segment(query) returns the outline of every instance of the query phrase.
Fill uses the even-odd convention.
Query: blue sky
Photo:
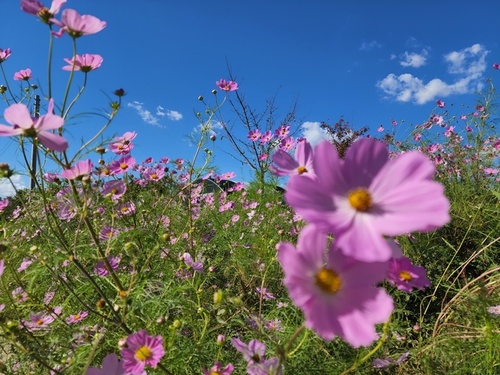
[[[101,1],[69,0],[63,8],[73,8],[81,14],[91,14],[108,23],[102,32],[78,38],[78,54],[91,53],[100,54],[104,59],[101,68],[90,73],[88,86],[75,112],[98,112],[107,107],[107,96],[119,87],[126,91],[121,112],[107,132],[108,137],[135,130],[138,134],[133,154],[139,162],[150,155],[157,160],[163,156],[190,159],[195,149],[185,139],[199,125],[194,112],[205,110],[197,99],[200,94],[210,101],[216,80],[227,76],[227,62],[250,106],[261,111],[267,99],[274,96],[283,115],[297,98],[297,135],[306,135],[312,140],[319,139],[318,121],[334,123],[341,115],[356,128],[367,126],[373,134],[380,125],[390,129],[393,118],[401,124],[401,132],[409,131],[411,125],[423,122],[436,107],[437,98],[458,109],[463,104],[473,105],[477,98],[475,93],[486,77],[498,81],[499,71],[493,69],[491,64],[500,62],[499,24],[500,2],[486,0],[398,1],[286,1],[282,0],[226,1],[105,0]],[[0,49],[12,48],[12,56],[2,64],[9,80],[20,69],[31,68],[39,87],[46,87],[46,71],[48,28],[34,17],[21,11],[17,0],[0,0]],[[68,73],[60,70],[72,53],[70,38],[66,35],[54,41],[54,100],[62,96]],[[67,122],[69,140],[76,143],[98,130],[102,121],[94,116],[83,116]],[[247,179],[246,168],[228,156],[229,144],[217,141],[214,161],[222,172],[232,170],[243,179]],[[20,155],[13,140],[0,137],[0,162],[7,162],[21,172]],[[223,116],[243,139],[247,136],[227,107]],[[83,73],[75,76],[76,87],[82,84]],[[28,179],[19,177],[18,183],[26,186]],[[0,108],[1,115],[6,106],[2,101]]]

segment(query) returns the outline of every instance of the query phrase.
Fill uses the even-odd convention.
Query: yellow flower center
[[[152,179],[157,179],[158,177],[159,176],[155,173],[151,174],[151,176]]]
[[[125,163],[121,163],[120,166],[120,168],[124,170],[128,168],[128,165]]]
[[[144,361],[151,357],[152,352],[151,351],[147,346],[140,346],[142,347],[138,348],[135,354],[135,358],[140,361]]]
[[[399,276],[403,281],[408,282],[412,280],[412,278],[411,274],[407,271],[401,271],[399,275]]]
[[[297,173],[300,175],[307,172],[309,171],[305,168],[307,167],[301,166],[300,165],[297,169]]]
[[[348,198],[349,202],[352,207],[358,211],[364,212],[368,210],[372,205],[372,199],[370,193],[366,189],[362,188],[357,188],[349,193]]]
[[[75,316],[74,314],[74,320],[78,320],[82,317],[81,316],[80,314],[76,314]]]
[[[210,375],[220,375],[222,374],[218,371],[212,371],[211,370]]]
[[[339,291],[342,287],[342,281],[340,277],[337,273],[330,269],[325,268],[321,268],[321,269],[316,275],[316,285],[323,291],[330,294],[334,294]]]
[[[114,188],[111,190],[112,195],[113,194],[114,195],[118,193],[118,189]]]

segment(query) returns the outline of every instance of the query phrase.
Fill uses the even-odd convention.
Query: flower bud
[[[5,85],[0,85],[0,94],[2,94],[6,92],[7,88]]]
[[[204,100],[203,96],[200,95],[198,98],[199,101],[203,101]]]
[[[9,165],[6,163],[1,163],[0,166],[0,178],[10,178],[14,173],[12,169],[10,169]]]
[[[217,337],[217,341],[216,341],[219,346],[220,344],[220,346],[224,344],[226,340],[225,335],[219,334]]]
[[[124,89],[121,88],[116,90],[115,89],[114,94],[119,97],[123,97],[125,94],[125,93]]]
[[[215,292],[213,296],[213,301],[215,305],[220,304],[223,300],[223,291],[221,290],[219,290]]]

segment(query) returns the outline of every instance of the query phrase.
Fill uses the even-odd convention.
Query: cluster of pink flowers
[[[368,138],[357,140],[348,150],[344,159],[340,158],[334,146],[325,141],[313,149],[306,140],[299,142],[294,158],[279,150],[273,157],[276,175],[290,175],[285,197],[287,201],[309,224],[300,232],[296,247],[290,243],[279,243],[278,257],[285,274],[284,283],[292,300],[304,312],[306,325],[327,341],[339,336],[355,347],[370,345],[378,336],[374,325],[387,321],[393,310],[393,301],[386,291],[375,285],[385,280],[399,289],[409,292],[415,288],[422,289],[430,285],[423,267],[413,265],[403,254],[393,237],[416,231],[432,231],[449,222],[449,204],[442,185],[433,180],[435,168],[432,162],[420,152],[409,152],[390,158],[387,146],[380,141]],[[332,234],[335,241],[328,240]]]

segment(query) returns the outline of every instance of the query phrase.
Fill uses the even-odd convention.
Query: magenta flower
[[[51,132],[51,130],[57,129],[63,126],[64,122],[63,118],[52,113],[54,104],[52,98],[49,102],[48,113],[38,118],[31,117],[29,110],[24,104],[17,103],[12,105],[5,109],[4,114],[5,120],[13,126],[0,125],[0,136],[8,136],[23,135],[34,138],[36,137],[47,149],[62,152],[66,150],[68,146],[68,142],[62,137]]]
[[[197,261],[195,262],[190,254],[186,252],[181,256],[181,260],[183,260],[185,264],[189,267],[190,267],[195,271],[199,273],[203,273],[204,267],[202,262],[201,261]]]
[[[5,268],[5,263],[4,259],[0,259],[0,277],[3,273]]]
[[[496,63],[494,63],[493,66],[494,69],[500,70],[500,64]]]
[[[159,166],[155,168],[149,167],[147,167],[142,173],[142,175],[146,181],[158,181],[164,177],[165,175],[165,170],[163,167]]]
[[[14,75],[13,79],[18,81],[22,81],[23,80],[27,81],[32,78],[31,73],[32,75],[31,69],[28,68],[24,70],[20,70],[19,72],[14,73]]]
[[[135,374],[143,371],[145,366],[149,366],[155,368],[165,353],[163,346],[163,340],[161,336],[149,336],[145,330],[141,330],[136,333],[131,334],[127,338],[125,347],[123,348],[121,352],[123,359],[123,369],[128,372]]]
[[[260,143],[263,145],[269,142],[273,137],[273,135],[272,131],[269,130],[267,131],[261,135],[260,139]]]
[[[65,9],[62,13],[61,22],[57,21],[53,21],[61,28],[58,32],[54,33],[55,36],[60,37],[66,32],[73,38],[77,38],[86,35],[94,34],[102,30],[106,27],[107,23],[91,15],[80,15],[76,10],[70,9]]]
[[[430,282],[426,276],[426,271],[424,267],[413,265],[411,261],[405,256],[393,258],[389,261],[389,269],[387,273],[387,281],[398,289],[410,293],[415,288],[422,290],[430,286]]]
[[[222,90],[227,92],[234,91],[238,89],[238,84],[234,81],[227,81],[224,79],[220,79],[222,80],[216,81],[216,85]]]
[[[278,375],[282,375],[282,369],[279,365],[279,360],[275,357],[266,360],[265,357],[266,345],[257,340],[251,340],[248,345],[239,339],[237,338],[232,338],[231,342],[234,348],[242,354],[247,362],[247,374],[252,375],[264,375],[269,374]]]
[[[298,143],[295,152],[295,159],[288,153],[283,150],[277,150],[275,154],[272,157],[273,162],[272,171],[276,176],[295,175],[301,175],[309,177],[314,177],[313,156],[313,151],[312,147],[308,141],[305,140]]]
[[[81,180],[82,178],[91,174],[93,168],[93,164],[90,159],[88,159],[76,163],[72,168],[64,170],[61,174],[61,177],[71,180]]]
[[[101,190],[101,194],[105,197],[110,197],[112,201],[116,202],[116,201],[120,200],[123,195],[126,191],[126,184],[124,181],[120,180],[111,180],[113,181],[109,181],[104,184]]]
[[[0,48],[0,65],[3,61],[7,60],[10,56],[11,54],[11,50],[12,49],[8,48],[4,50]]]
[[[445,106],[445,102],[444,102],[441,100],[437,100],[436,103],[437,106],[441,108],[444,108]]]
[[[257,141],[261,136],[259,129],[255,129],[250,131],[247,136],[247,139],[251,140],[253,142]]]
[[[393,311],[393,301],[386,291],[374,285],[383,280],[387,271],[387,262],[362,262],[345,255],[332,243],[325,256],[328,240],[328,236],[313,225],[308,225],[300,232],[296,249],[291,243],[280,243],[278,247],[278,259],[284,271],[284,283],[292,300],[304,313],[307,327],[312,329],[325,340],[331,340],[337,335],[354,347],[368,346],[378,337],[374,324],[385,322]]]
[[[62,69],[68,71],[80,71],[86,73],[98,69],[101,65],[104,59],[100,55],[96,54],[85,54],[81,55],[77,55],[72,58],[66,58],[64,59],[69,65],[63,67]]]
[[[288,125],[282,125],[276,129],[274,135],[280,139],[280,140],[286,138],[290,131],[290,126]]]
[[[436,166],[426,157],[418,151],[404,153],[390,159],[386,145],[378,140],[368,138],[357,140],[348,150],[344,160],[340,159],[334,146],[325,140],[314,149],[313,163],[316,180],[293,175],[290,179],[285,196],[286,200],[305,220],[318,225],[326,232],[332,232],[336,238],[337,245],[345,254],[364,261],[388,261],[391,257],[391,250],[384,236],[404,235],[413,231],[431,231],[449,222],[449,204],[442,185],[432,180]]]
[[[9,204],[9,200],[7,199],[0,199],[0,212],[2,212]]]
[[[21,0],[21,9],[26,12],[33,15],[38,16],[44,23],[49,24],[54,23],[52,19],[59,11],[62,6],[68,0],[54,0],[52,1],[50,9],[47,9],[40,1],[36,0]]]
[[[95,267],[94,268],[94,273],[101,277],[109,275],[109,272],[105,265],[105,261],[98,261]],[[121,260],[121,258],[117,257],[112,256],[114,255],[109,255],[107,258],[112,270],[116,270],[118,267]]]
[[[115,175],[127,172],[135,166],[136,162],[135,158],[129,155],[126,155],[121,157],[118,161],[116,160],[113,161],[110,166],[110,170],[111,174]]]
[[[214,365],[209,370],[203,369],[203,375],[231,375],[234,369],[234,366],[230,363],[225,367],[223,368],[221,363],[219,362],[215,362]]]
[[[88,316],[88,312],[85,311],[85,312],[80,311],[79,313],[72,315],[71,315],[66,319],[66,323],[69,324],[74,324],[80,322],[85,318]]]
[[[86,375],[147,375],[146,371],[144,371],[132,374],[128,372],[123,369],[122,364],[119,360],[117,354],[111,353],[106,356],[103,360],[102,365],[102,369],[96,368],[89,368]]]

